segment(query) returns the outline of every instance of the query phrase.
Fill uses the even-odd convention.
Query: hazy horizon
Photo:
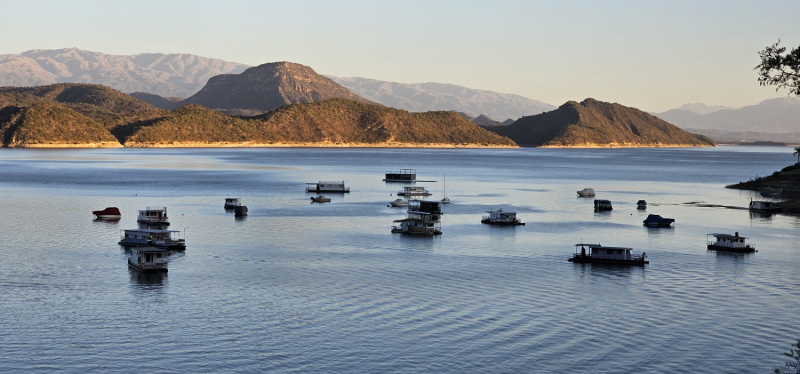
[[[800,1],[770,1],[763,3],[708,1],[675,4],[671,2],[581,2],[568,5],[509,1],[490,4],[475,2],[408,2],[400,4],[351,1],[338,3],[312,2],[220,2],[206,1],[138,2],[136,8],[121,2],[79,1],[70,2],[34,1],[4,4],[8,16],[6,23],[16,36],[0,41],[0,54],[15,54],[34,49],[76,48],[116,55],[148,53],[187,53],[250,65],[276,61],[290,61],[310,66],[319,73],[345,77],[360,77],[405,83],[437,82],[519,95],[554,105],[590,97],[659,113],[691,102],[734,107],[753,105],[770,98],[786,97],[788,91],[759,86],[754,68],[759,62],[758,51],[780,39],[782,45],[791,48],[800,44],[800,25],[795,16],[800,13]]]

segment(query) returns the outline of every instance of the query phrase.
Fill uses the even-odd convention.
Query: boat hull
[[[577,256],[568,259],[569,262],[578,263],[591,263],[614,264],[625,265],[642,266],[646,264],[650,264],[648,260],[633,260],[615,259],[597,258],[593,258],[589,256],[581,257],[583,256]]]
[[[154,244],[150,242],[146,243],[139,243],[127,242],[123,240],[123,241],[118,242],[118,244],[126,247],[149,246],[171,250],[185,250],[186,248],[185,244],[172,244],[164,245]]]
[[[405,231],[401,229],[392,229],[391,232],[394,233],[398,233],[410,235],[425,236],[430,236],[441,235],[442,233],[441,231],[425,232],[419,232]]]
[[[738,248],[719,246],[711,244],[707,246],[708,250],[723,251],[729,252],[744,253],[749,253],[756,252],[755,248],[751,247],[740,247]]]
[[[493,221],[489,219],[484,219],[480,221],[482,222],[480,223],[493,225],[508,226],[525,225],[525,223],[523,222],[501,222]]]
[[[151,267],[145,268],[141,267],[128,260],[128,266],[131,268],[143,273],[165,273],[169,270],[165,267],[149,268]]]
[[[121,219],[121,215],[111,215],[99,214],[95,214],[95,215],[97,219],[108,220],[117,219]]]

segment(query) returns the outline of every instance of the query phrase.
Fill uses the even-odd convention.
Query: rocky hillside
[[[142,91],[168,97],[176,96],[186,98],[201,89],[211,77],[222,74],[238,74],[249,66],[216,59],[187,54],[169,54],[149,53],[133,55],[112,55],[71,48],[52,50],[32,50],[18,54],[0,55],[0,86],[28,86],[47,85],[57,83],[88,83],[101,84],[126,93]]]
[[[342,98],[365,102],[369,101],[354,94],[345,88],[329,79],[316,73],[312,68],[303,65],[287,62],[277,62],[264,64],[250,68],[239,74],[227,74],[214,77],[197,93],[185,100],[182,104],[194,103],[208,108],[228,110],[243,109],[267,112],[286,105],[297,103],[308,103],[333,98]]]
[[[10,105],[21,107],[31,106],[35,103],[44,102],[59,103],[80,113],[99,121],[120,115],[128,115],[149,110],[155,110],[155,108],[126,94],[102,85],[65,83],[33,87],[0,87],[0,108]]]
[[[52,102],[39,102],[27,107],[6,106],[0,110],[0,136],[4,147],[121,147],[120,142],[100,124],[89,118],[63,105]]]
[[[193,104],[182,107],[161,118],[144,123],[123,140],[126,146],[256,146],[289,145],[360,146],[516,146],[511,140],[482,129],[453,112],[435,112],[413,113],[359,101],[337,98],[310,103],[290,105],[256,117],[233,117]]]
[[[391,107],[414,112],[446,110],[463,112],[473,117],[483,114],[496,119],[515,119],[525,116],[533,115],[552,110],[557,107],[519,95],[498,93],[492,91],[473,89],[452,84],[434,83],[401,83],[354,77],[343,78],[327,75],[331,79],[346,87],[354,93],[371,101]]]
[[[619,104],[602,102],[589,98],[580,103],[571,101],[564,104],[556,110],[533,116],[524,117],[507,126],[495,127],[486,127],[499,134],[508,137],[521,146],[551,147],[647,147],[670,146],[713,146],[714,142],[706,137],[689,133],[658,118],[637,109],[623,106]]]

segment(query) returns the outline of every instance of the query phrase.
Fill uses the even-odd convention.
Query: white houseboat
[[[741,237],[737,231],[734,235],[715,233],[707,234],[707,248],[710,250],[737,252],[755,252],[755,246],[751,244],[746,243],[746,237]],[[713,241],[708,238],[713,237]]]
[[[581,197],[591,197],[595,196],[595,191],[591,188],[584,188],[584,189],[577,191],[578,196]]]
[[[148,246],[136,246],[131,248],[131,254],[128,260],[128,265],[130,267],[143,272],[167,272],[166,249]]]
[[[241,206],[241,198],[225,198],[224,208],[228,209],[232,209],[238,206]]]
[[[773,202],[765,201],[755,201],[751,200],[749,206],[749,210],[752,211],[766,213],[772,213],[781,212],[781,208],[775,206]]]
[[[407,218],[400,220],[395,220],[391,232],[398,233],[420,235],[438,235],[442,234],[441,227],[441,201],[413,200],[409,202]]]
[[[609,211],[613,209],[611,202],[609,200],[599,199],[595,199],[594,202],[594,209],[597,211]]]
[[[644,252],[640,255],[634,254],[632,248],[624,247],[617,247],[603,246],[599,244],[594,244],[580,243],[575,245],[575,252],[572,257],[567,260],[576,263],[600,263],[613,264],[636,265],[641,265],[648,264],[647,256]]]
[[[482,217],[481,223],[487,224],[500,225],[526,225],[522,222],[516,218],[516,212],[509,212],[500,209],[496,210],[487,211],[485,212],[490,214]]]
[[[385,179],[382,181],[388,182],[411,183],[416,182],[416,169],[400,169],[400,171],[387,171],[385,174]]]
[[[138,210],[138,215],[137,222],[142,223],[149,224],[170,225],[169,220],[167,214],[167,207],[146,207],[146,210]]]
[[[350,192],[349,187],[345,187],[344,181],[321,181],[316,183],[306,183],[306,192],[337,192],[346,193]]]
[[[428,196],[432,194],[425,187],[419,186],[415,186],[413,187],[403,187],[403,190],[398,191],[397,194],[399,196]]]
[[[185,249],[185,239],[180,239],[180,231],[172,230],[140,229],[130,229],[128,230],[123,230],[119,244],[126,246],[151,246],[174,250],[181,250]]]

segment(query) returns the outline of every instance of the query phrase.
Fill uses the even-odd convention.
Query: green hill
[[[121,147],[119,141],[97,122],[61,104],[49,102],[40,102],[27,107],[6,106],[0,110],[0,136],[5,147]]]
[[[159,119],[144,123],[123,141],[126,146],[148,147],[153,146],[190,146],[227,145],[232,146],[287,145],[366,146],[516,146],[511,140],[482,129],[453,112],[436,112],[414,113],[346,99],[329,99],[313,103],[289,105],[257,117],[234,117],[225,115],[197,105],[187,105]]]
[[[637,109],[614,103],[606,103],[589,98],[580,103],[570,101],[553,111],[521,118],[511,125],[487,128],[501,135],[506,136],[523,146],[548,147],[648,147],[671,146],[715,146],[714,142],[707,137],[689,133],[654,116]]]

